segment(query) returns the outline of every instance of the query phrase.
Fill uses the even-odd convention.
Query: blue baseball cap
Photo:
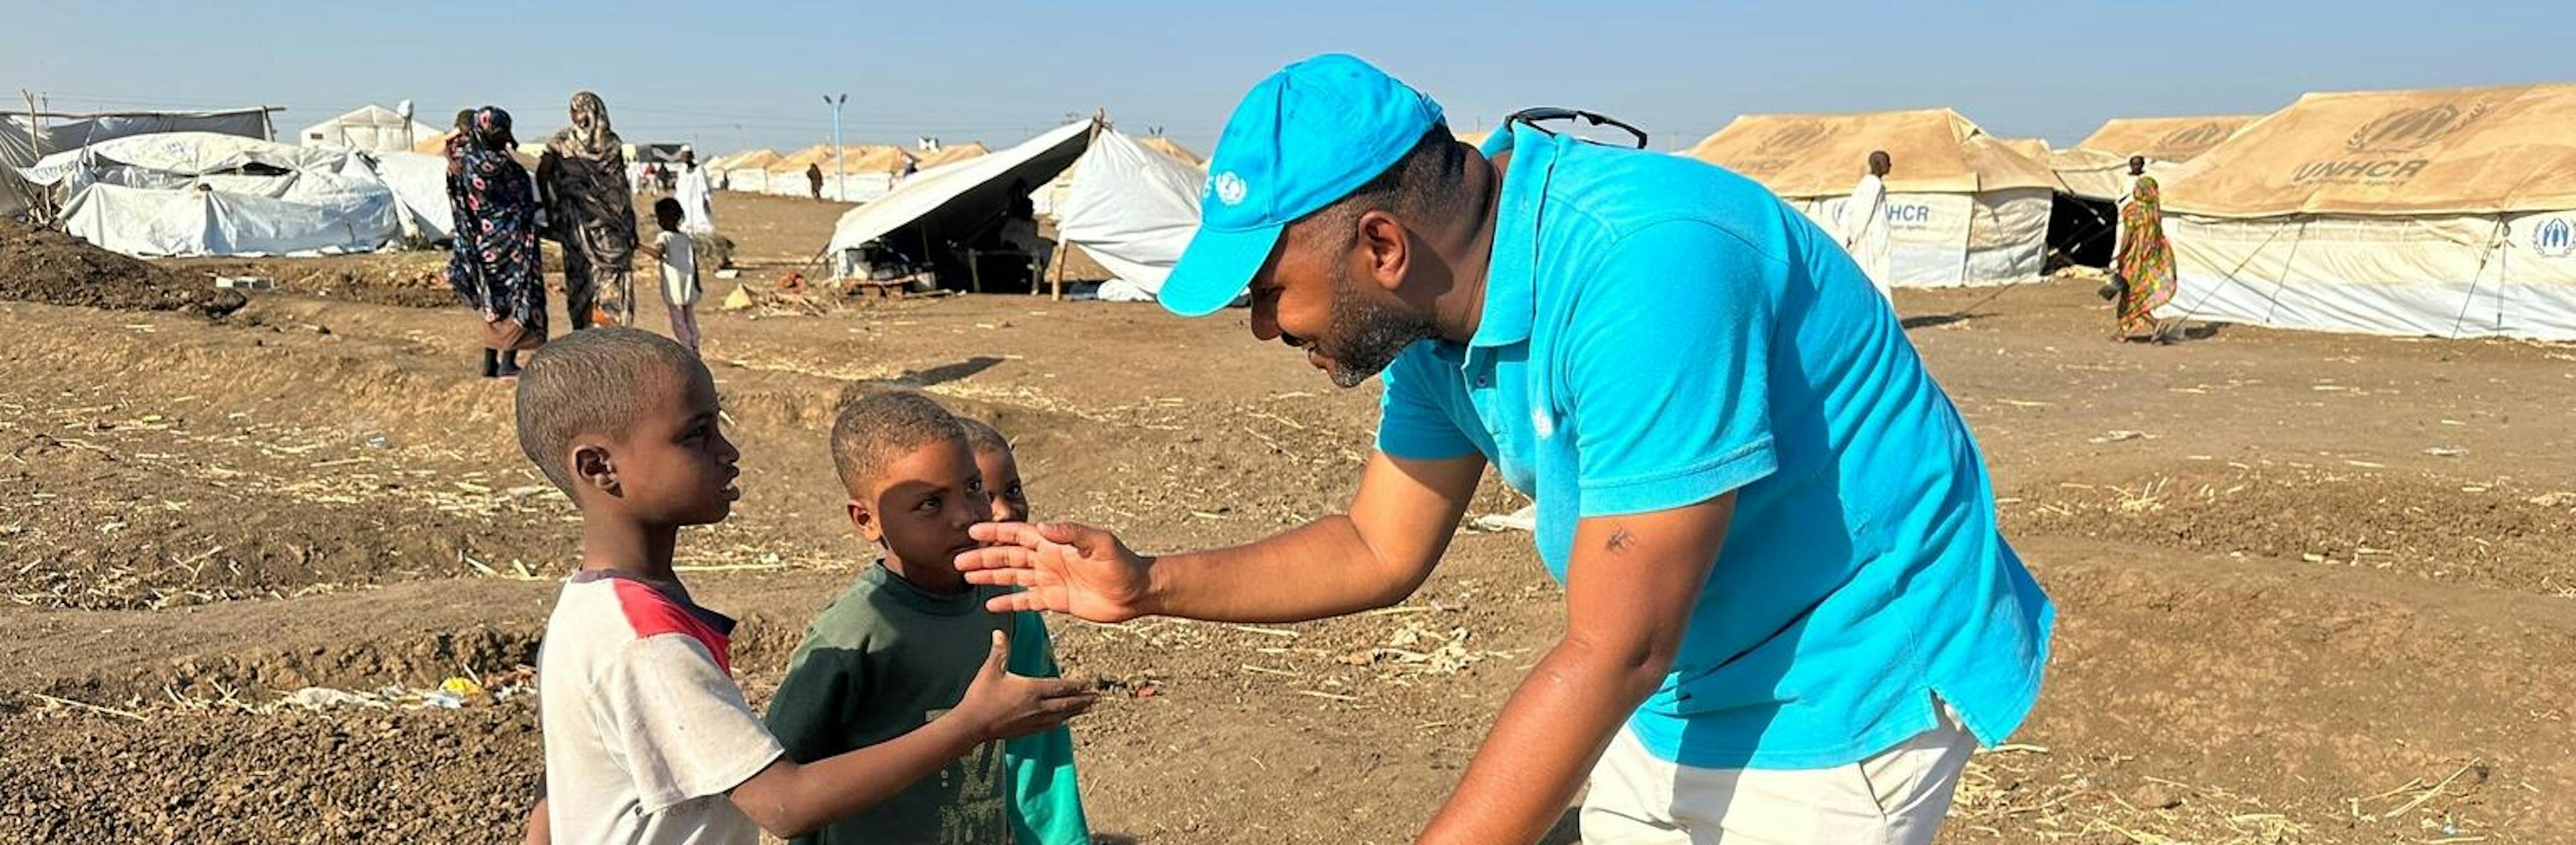
[[[1210,160],[1200,203],[1203,221],[1158,294],[1165,308],[1186,318],[1211,314],[1241,296],[1272,252],[1285,225],[1350,194],[1391,167],[1444,117],[1438,103],[1357,57],[1329,53],[1289,65],[1258,83],[1242,100],[1226,124]]]

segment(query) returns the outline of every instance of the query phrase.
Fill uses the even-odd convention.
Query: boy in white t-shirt
[[[517,434],[524,453],[580,507],[583,529],[581,570],[568,581],[548,622],[538,663],[546,793],[532,814],[529,840],[563,843],[714,843],[754,845],[761,831],[789,839],[871,807],[982,744],[1052,728],[1088,708],[1096,698],[1078,682],[1026,678],[1004,672],[1009,644],[997,633],[987,660],[957,707],[900,737],[801,765],[788,759],[730,676],[729,638],[734,620],[695,604],[671,566],[679,527],[720,522],[730,513],[739,453],[720,430],[717,394],[710,373],[692,352],[667,339],[640,330],[613,327],[574,333],[544,346],[526,365],[516,392]]]
[[[702,293],[695,257],[695,244],[690,236],[680,231],[685,211],[677,199],[665,197],[654,204],[655,218],[660,231],[653,242],[642,246],[641,251],[658,261],[663,295],[668,307],[673,336],[693,351],[699,350],[700,337],[693,307],[700,301]]]

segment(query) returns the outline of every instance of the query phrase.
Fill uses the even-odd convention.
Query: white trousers
[[[1941,725],[1858,763],[1819,769],[1708,769],[1684,766],[1654,757],[1628,729],[1620,730],[1589,777],[1589,792],[1579,816],[1585,845],[1806,845],[1810,843],[1864,843],[1868,845],[1929,845],[1951,805],[1955,786],[1977,742],[1944,709]]]

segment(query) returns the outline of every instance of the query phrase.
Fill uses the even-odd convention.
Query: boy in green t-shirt
[[[831,435],[836,469],[849,494],[847,514],[859,536],[878,545],[884,554],[810,624],[765,718],[792,760],[803,761],[884,742],[920,727],[956,705],[981,664],[995,630],[1010,634],[1009,670],[1038,678],[1058,675],[1044,625],[1033,613],[992,615],[984,602],[1005,589],[968,585],[954,566],[955,556],[976,546],[966,529],[979,521],[1026,518],[1026,503],[1008,445],[986,425],[960,419],[918,393],[887,393],[856,400],[842,408]],[[1070,733],[1060,728],[1004,742],[984,744],[862,814],[795,841],[801,843],[1084,845],[1090,841],[1075,782]]]

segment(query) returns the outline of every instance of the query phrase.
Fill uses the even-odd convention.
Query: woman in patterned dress
[[[449,268],[451,286],[482,318],[483,376],[513,378],[518,372],[517,354],[543,344],[547,335],[544,289],[534,223],[538,207],[529,173],[510,155],[514,145],[509,114],[489,105],[473,112],[469,125],[447,147],[450,163],[446,185],[455,223]]]

